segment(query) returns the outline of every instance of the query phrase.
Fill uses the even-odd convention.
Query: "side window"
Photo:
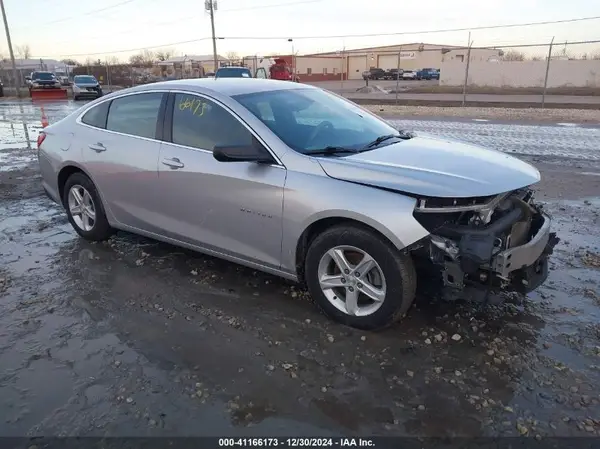
[[[178,144],[211,151],[217,145],[245,146],[253,144],[253,136],[229,111],[209,100],[195,95],[175,94],[172,128],[172,142]]]
[[[82,116],[81,121],[86,124],[91,126],[104,129],[106,125],[110,101],[106,101],[94,107],[89,110]]]
[[[109,130],[131,135],[149,138],[154,138],[156,134],[156,128],[159,111],[163,95],[162,93],[140,93],[116,99],[111,102],[107,122],[106,129]]]

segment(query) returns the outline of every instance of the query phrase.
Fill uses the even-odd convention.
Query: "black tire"
[[[305,261],[305,280],[310,293],[321,310],[329,317],[345,325],[365,330],[375,330],[387,327],[405,316],[414,301],[416,290],[416,271],[411,257],[401,253],[388,241],[381,236],[365,227],[350,225],[338,225],[325,231],[314,239],[309,247]],[[372,314],[365,316],[351,316],[337,309],[327,298],[321,289],[318,278],[318,266],[323,255],[332,248],[343,245],[353,246],[366,252],[374,258],[379,265],[385,277],[386,285],[386,296],[380,308]]]
[[[73,99],[74,101],[78,101],[79,98],[76,96],[74,96]]]
[[[80,172],[71,175],[65,183],[62,201],[70,223],[78,234],[85,239],[91,241],[102,241],[107,240],[110,236],[114,234],[114,229],[109,225],[102,202],[95,186],[88,176]],[[70,189],[75,185],[79,185],[88,191],[94,204],[95,216],[94,225],[90,231],[86,231],[80,228],[75,222],[68,205],[68,197]]]

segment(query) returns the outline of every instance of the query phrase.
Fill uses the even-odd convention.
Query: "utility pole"
[[[209,12],[211,21],[212,37],[213,49],[214,69],[215,73],[219,68],[218,61],[217,49],[216,44],[215,25],[214,20],[214,11],[217,10],[217,5],[216,0],[205,0],[205,9]]]
[[[3,0],[0,0],[0,6],[2,13],[5,30],[7,39],[7,43],[9,50],[11,60],[12,64],[14,83],[15,83],[16,94],[20,99],[20,86],[18,74],[16,66],[10,33]]]
[[[466,103],[466,98],[467,92],[466,94],[468,80],[468,76],[470,63],[471,47],[473,42],[471,40],[471,33],[469,30],[468,39],[467,61],[466,65],[464,82],[463,87],[463,92],[462,107],[464,107]]]
[[[550,43],[549,48],[545,75],[544,86],[542,97],[542,101],[541,108],[544,109],[545,105],[545,100],[547,88],[548,79],[550,64],[551,59],[552,55],[553,42],[555,37],[553,35],[553,37]]]
[[[292,77],[292,81],[296,80],[295,79],[295,63],[294,58],[295,60],[294,51],[294,45],[292,37],[287,40],[291,43],[291,49],[292,53],[291,58],[291,65]]]

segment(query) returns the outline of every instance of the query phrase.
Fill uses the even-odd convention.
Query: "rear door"
[[[86,113],[81,119],[81,123],[86,129],[84,133],[79,133],[78,140],[82,148],[85,165],[95,184],[100,190],[105,204],[114,218],[121,224],[152,232],[156,230],[155,221],[157,204],[154,193],[158,176],[158,157],[161,143],[157,134],[162,132],[162,123],[167,93],[158,92],[144,92],[124,96],[99,104]]]
[[[251,131],[228,109],[209,98],[195,94],[177,93],[171,95],[165,122],[165,140],[160,151],[158,200],[161,204],[161,214],[159,222],[163,228],[162,233],[179,240],[198,245],[213,251],[279,269],[281,253],[283,193],[286,176],[284,165],[272,165],[243,162],[218,162],[211,153],[215,145],[249,145],[255,138]]]

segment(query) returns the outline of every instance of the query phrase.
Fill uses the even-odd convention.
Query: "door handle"
[[[183,168],[184,164],[177,158],[166,158],[162,160],[163,164],[173,169]]]
[[[88,145],[89,148],[99,153],[100,152],[106,151],[106,147],[101,143],[100,142],[96,144],[92,144]]]

